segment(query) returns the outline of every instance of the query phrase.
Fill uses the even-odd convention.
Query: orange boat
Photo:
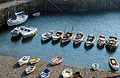
[[[51,60],[52,65],[56,65],[61,63],[63,61],[63,57],[59,56],[55,57]]]
[[[68,32],[64,34],[61,36],[61,42],[63,43],[71,40],[73,36],[73,32]]]

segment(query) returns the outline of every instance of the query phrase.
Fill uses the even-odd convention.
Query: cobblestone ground
[[[0,55],[0,70],[1,70],[0,74],[0,78],[40,78],[40,73],[46,68],[47,68],[51,71],[50,76],[49,78],[63,78],[61,74],[62,72],[65,68],[69,68],[73,70],[73,74],[76,72],[78,71],[80,72],[82,77],[85,78],[93,78],[91,77],[98,78],[106,78],[104,77],[113,78],[111,77],[116,78],[114,77],[120,75],[120,72],[117,71],[115,72],[106,71],[102,70],[92,71],[91,69],[87,68],[82,68],[69,66],[60,64],[61,65],[51,66],[51,64],[43,62],[39,62],[36,64],[36,68],[31,74],[27,75],[26,76],[25,69],[31,64],[22,65],[24,66],[20,67],[19,66],[17,62],[19,59],[19,58],[12,56],[10,56]],[[71,78],[77,78],[73,76],[75,75],[73,75],[72,75]],[[80,76],[79,78],[81,78]]]

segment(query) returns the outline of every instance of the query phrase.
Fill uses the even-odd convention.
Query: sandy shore
[[[20,58],[19,58],[12,56],[0,55],[0,70],[1,70],[0,74],[0,78],[40,78],[40,73],[46,68],[48,68],[51,72],[50,77],[48,78],[62,78],[62,74],[61,76],[62,71],[66,68],[70,68],[73,69],[73,73],[76,73],[74,72],[78,71],[80,72],[82,77],[85,78],[93,78],[91,77],[98,78],[103,78],[107,77],[105,78],[109,77],[107,78],[111,77],[109,78],[120,75],[120,72],[116,71],[117,72],[111,72],[102,70],[92,71],[91,69],[87,68],[74,67],[60,64],[61,65],[52,66],[48,63],[43,62],[39,62],[36,64],[36,68],[34,72],[28,75],[25,74],[25,69],[30,65],[28,64],[24,65],[21,67],[20,68],[17,62]],[[74,76],[70,77],[73,78],[74,78]]]

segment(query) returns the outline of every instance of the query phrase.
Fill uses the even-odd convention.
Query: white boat
[[[51,38],[53,37],[51,36],[55,33],[54,32],[53,30],[49,30],[48,32],[42,34],[42,41],[45,41]]]
[[[52,35],[52,40],[55,41],[60,39],[63,34],[63,32],[61,31],[59,31],[55,33]]]
[[[100,47],[105,45],[105,41],[106,37],[104,35],[100,35],[97,40],[97,43]]]
[[[62,74],[63,78],[70,78],[71,77],[73,72],[72,69],[67,68],[63,70]]]
[[[40,61],[40,59],[41,58],[38,57],[34,58],[29,61],[31,63],[29,64],[33,64],[36,63]]]
[[[33,27],[29,27],[31,28],[25,28],[23,32],[22,30],[22,33],[21,33],[23,37],[23,38],[27,38],[32,36],[36,34],[37,32],[37,28]]]
[[[76,44],[81,43],[82,42],[84,38],[84,34],[82,32],[78,32],[73,38],[73,43]]]
[[[21,67],[23,64],[29,63],[28,62],[30,58],[30,56],[23,56],[18,62]]]
[[[111,49],[110,50],[116,49],[118,46],[119,42],[119,38],[114,36],[110,36],[106,42],[107,42],[107,46]]]
[[[40,76],[42,76],[39,78],[48,78],[50,74],[50,70],[46,69],[44,70],[43,70]]]
[[[119,66],[119,64],[117,60],[116,61],[115,57],[110,57],[109,59],[109,63],[111,67],[115,70],[118,70]]]
[[[85,40],[85,44],[87,48],[88,47],[92,45],[94,45],[96,37],[93,35],[91,34],[87,36]]]
[[[10,18],[7,22],[8,26],[13,26],[18,25],[23,23],[28,19],[28,15],[26,15],[22,12],[17,12],[19,13],[15,13],[16,19]]]
[[[13,37],[20,36],[22,31],[27,27],[25,26],[21,26],[19,27],[15,27],[11,32],[11,33]]]
[[[39,16],[40,14],[40,12],[38,12],[31,15],[35,16]]]
[[[59,56],[56,56],[58,57],[54,57],[51,61],[51,64],[54,65],[60,64],[63,60],[63,57]]]
[[[99,64],[97,63],[93,63],[92,65],[92,69],[95,70],[97,70],[99,68]]]
[[[25,74],[30,74],[31,73],[35,70],[35,66],[28,66],[30,67],[26,68],[25,72],[27,73]]]

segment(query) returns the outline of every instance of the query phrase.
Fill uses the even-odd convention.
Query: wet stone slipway
[[[92,69],[88,68],[82,68],[69,66],[60,64],[61,65],[52,66],[48,63],[42,62],[38,62],[36,65],[35,72],[34,70],[31,74],[27,75],[26,76],[25,69],[31,64],[22,65],[24,66],[20,67],[19,66],[17,62],[19,59],[19,58],[12,56],[0,55],[0,70],[1,70],[0,74],[0,78],[40,78],[40,73],[46,68],[47,68],[51,71],[50,76],[49,78],[63,78],[61,74],[64,69],[67,68],[71,68],[73,70],[73,74],[74,73],[78,71],[80,72],[82,77],[85,78],[106,78],[104,77],[109,78],[114,77],[120,75],[120,72],[117,71],[115,72],[100,70],[94,71]],[[74,74],[73,76],[70,78],[74,78]]]

